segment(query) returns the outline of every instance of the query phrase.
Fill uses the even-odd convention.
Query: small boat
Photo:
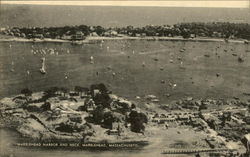
[[[40,60],[42,60],[42,68],[41,66],[40,71],[42,74],[46,74],[45,65],[45,57],[44,57]]]
[[[68,75],[65,71],[64,76],[65,77],[63,78],[68,79]]]
[[[185,51],[185,48],[183,48],[178,51],[183,52]]]
[[[154,58],[154,61],[159,61],[159,59],[158,58]]]
[[[90,58],[90,63],[93,64],[94,62],[94,57],[92,55]]]
[[[241,54],[238,58],[238,62],[242,63],[243,61],[244,63],[244,59],[242,55]]]
[[[48,49],[48,50],[50,54],[50,55],[54,55],[55,53],[54,49],[52,48]]]
[[[44,49],[40,50],[42,51],[42,53],[46,55],[46,51]]]
[[[11,63],[12,67],[10,71],[12,72],[16,71],[14,69],[14,62],[12,61]]]
[[[144,63],[143,61],[142,66],[145,67],[145,62]]]

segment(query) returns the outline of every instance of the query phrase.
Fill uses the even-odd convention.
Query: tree
[[[81,97],[82,95],[82,93],[89,94],[89,89],[85,87],[81,87],[81,91],[80,89],[81,93]]]
[[[104,110],[102,106],[98,106],[93,112],[92,115],[93,113],[93,119],[96,124],[101,124],[103,122],[104,116]]]
[[[69,89],[65,87],[61,87],[60,89],[63,93],[65,98],[66,93],[68,93]]]
[[[128,120],[131,124],[131,131],[139,133],[143,133],[145,129],[144,123],[147,123],[148,122],[147,117],[144,113],[139,112],[135,111],[131,111],[130,115],[129,113],[129,118]]]
[[[103,122],[104,126],[110,129],[112,129],[112,124],[115,122],[119,122],[120,120],[120,116],[119,118],[120,114],[116,114],[112,112],[106,112],[105,114],[104,112]]]
[[[100,36],[105,32],[105,29],[104,28],[100,26],[96,26],[94,31]]]
[[[44,111],[51,110],[51,103],[49,102],[45,102],[41,107],[42,110]]]
[[[21,94],[25,95],[26,96],[31,96],[32,95],[32,91],[27,88],[21,90]]]
[[[110,108],[111,99],[110,98],[108,94],[97,94],[93,99],[95,103],[95,104],[103,106],[103,108]]]
[[[90,86],[90,91],[92,96],[95,103],[95,104],[100,105],[101,105],[105,108],[110,108],[110,105],[111,99],[108,94],[108,90],[105,85],[101,83],[102,84],[95,84]],[[95,90],[99,90],[100,92],[100,93],[95,95],[94,92]]]
[[[108,90],[104,84],[102,83],[101,82],[98,86],[102,94],[103,93],[107,93],[108,91]]]
[[[94,90],[96,89],[100,90],[101,93],[104,94],[108,93],[108,88],[107,90],[106,86],[102,83],[98,84],[93,84],[90,86],[90,90],[93,97]]]
[[[79,86],[75,86],[75,90],[74,88],[75,92],[77,92],[79,96],[80,95],[82,91],[81,89],[83,88]]]
[[[78,30],[79,30],[84,33],[85,37],[87,35],[89,35],[90,29],[88,26],[84,25],[80,25],[79,27],[78,25]]]
[[[82,96],[82,94],[83,92],[88,93],[89,89],[84,87],[79,86],[75,86],[75,89],[74,89],[76,93],[77,91],[78,95]]]
[[[137,106],[133,103],[131,106],[131,109],[135,109],[136,107]]]
[[[57,87],[53,87],[49,88],[49,89],[45,91],[46,95],[51,96],[49,97],[55,96],[56,92],[60,89]]]
[[[189,38],[190,38],[191,35],[189,30],[185,29],[181,31],[181,35],[184,39]]]

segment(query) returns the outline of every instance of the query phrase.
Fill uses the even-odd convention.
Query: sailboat
[[[40,60],[42,60],[42,68],[41,66],[40,71],[42,74],[46,74],[45,65],[45,57],[44,57]]]
[[[94,64],[94,57],[92,55],[90,58],[90,63],[93,64]]]

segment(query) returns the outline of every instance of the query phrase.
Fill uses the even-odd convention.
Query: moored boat
[[[40,71],[42,74],[46,74],[45,65],[45,57],[44,57],[40,60],[42,60],[42,68],[41,66]]]

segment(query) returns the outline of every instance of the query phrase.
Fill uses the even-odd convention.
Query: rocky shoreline
[[[32,96],[25,96],[21,95],[9,98],[3,98],[1,101],[1,128],[10,128],[14,129],[24,137],[33,141],[53,142],[58,141],[62,142],[67,141],[67,142],[90,143],[122,143],[145,142],[144,136],[131,132],[130,129],[124,127],[125,119],[117,120],[113,120],[112,117],[115,114],[124,117],[125,111],[115,111],[118,110],[123,110],[123,104],[126,108],[126,113],[131,112],[128,105],[131,105],[131,102],[110,94],[108,100],[114,105],[102,111],[96,111],[97,112],[104,112],[102,114],[107,114],[106,118],[111,118],[107,120],[111,126],[104,126],[105,120],[97,124],[97,122],[92,120],[94,115],[95,117],[95,105],[91,95],[87,94],[82,98],[77,92],[71,92],[74,96],[55,93],[49,96],[40,91],[39,93],[33,93]],[[118,124],[119,129],[123,128],[121,132],[114,126]],[[95,91],[101,92],[97,88]],[[122,106],[114,106],[120,104]],[[111,131],[113,135],[109,135]]]
[[[21,91],[22,94],[0,100],[0,128],[9,128],[18,132],[21,136],[21,140],[14,145],[21,147],[39,147],[57,149],[69,148],[74,149],[102,150],[127,149],[131,150],[135,149],[150,148],[157,148],[155,149],[167,148],[179,150],[181,148],[194,149],[224,149],[242,151],[242,144],[239,143],[243,135],[249,131],[249,122],[247,118],[249,114],[250,101],[245,101],[235,98],[226,100],[204,99],[195,99],[188,97],[165,105],[158,102],[152,102],[157,98],[153,95],[148,95],[135,102],[120,97],[107,90],[104,84],[95,84],[89,88],[77,86],[74,91],[67,91],[62,88],[57,87],[53,87],[43,92],[33,93],[27,89]]]

